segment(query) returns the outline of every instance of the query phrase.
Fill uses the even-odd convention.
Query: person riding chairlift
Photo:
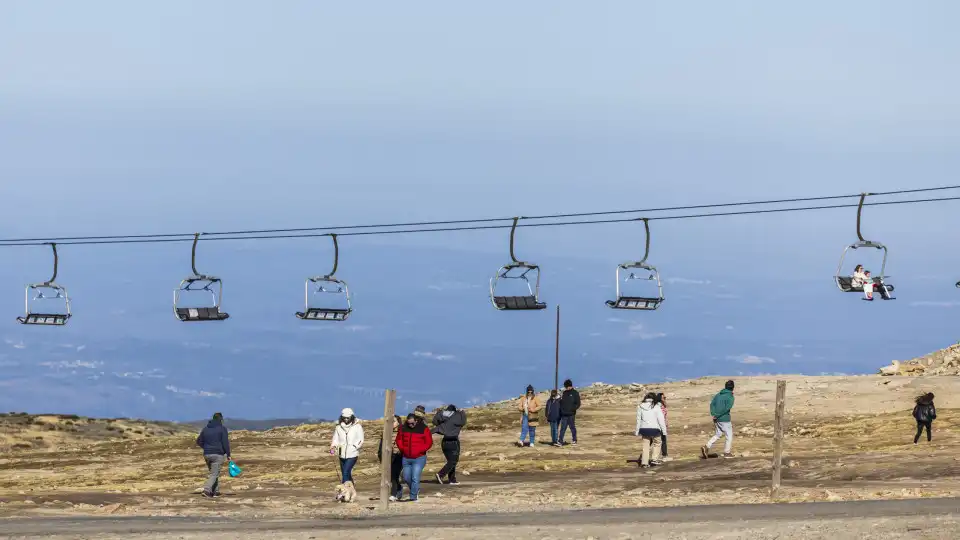
[[[851,278],[851,287],[855,289],[860,287],[864,292],[864,300],[869,301],[873,301],[874,282],[869,270],[865,270],[863,266],[858,264],[855,268]],[[884,286],[880,286],[880,290],[881,296],[885,299],[889,299],[888,292]]]
[[[865,295],[865,300],[869,301],[873,301],[873,290],[876,288],[870,270],[865,270],[864,275],[866,280],[863,286]],[[878,288],[882,298],[885,300],[890,300],[889,294],[885,286],[881,283]]]

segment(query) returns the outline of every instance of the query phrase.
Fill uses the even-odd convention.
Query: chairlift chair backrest
[[[174,296],[173,305],[175,317],[183,322],[221,321],[229,318],[229,314],[221,311],[223,284],[219,277],[202,274],[197,271],[195,262],[197,245],[201,233],[196,233],[193,243],[191,265],[193,274],[183,279],[179,287],[174,290]],[[211,304],[206,306],[184,305],[181,301],[181,292],[199,292],[206,291],[211,295]]]
[[[69,296],[65,287],[55,283],[58,272],[58,254],[56,244],[51,242],[54,259],[54,265],[53,276],[46,282],[30,284],[25,287],[25,305],[24,316],[16,318],[18,322],[25,325],[64,326],[72,316]],[[62,302],[63,309],[54,311],[45,310],[41,312],[31,309],[31,292],[37,295],[32,300],[58,300]]]

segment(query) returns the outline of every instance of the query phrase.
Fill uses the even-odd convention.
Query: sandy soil
[[[582,390],[584,407],[578,418],[580,445],[561,449],[544,446],[520,449],[511,445],[517,438],[519,414],[510,402],[469,411],[459,487],[425,483],[421,503],[392,505],[391,513],[470,512],[768,502],[775,378],[739,378],[734,414],[736,459],[700,461],[697,450],[713,431],[707,411],[710,397],[722,386],[723,379],[702,379],[658,385],[596,386]],[[366,423],[368,444],[355,473],[361,497],[359,503],[338,505],[332,502],[336,462],[326,454],[331,427],[322,425],[281,428],[262,433],[234,432],[232,439],[235,457],[245,472],[239,479],[223,478],[223,499],[205,500],[197,495],[206,473],[191,434],[92,443],[80,441],[59,447],[14,450],[0,457],[0,516],[95,515],[291,517],[372,515],[378,493],[377,422]],[[788,379],[786,465],[780,499],[785,502],[930,497],[960,495],[960,454],[956,453],[960,403],[960,377],[792,377]],[[665,391],[669,398],[670,452],[676,460],[651,472],[625,462],[639,454],[639,441],[633,435],[636,400],[647,390]],[[927,390],[937,393],[938,415],[932,444],[913,445],[912,397]],[[431,453],[424,477],[428,483],[443,461],[437,449]],[[541,440],[550,433],[546,425],[538,433]]]

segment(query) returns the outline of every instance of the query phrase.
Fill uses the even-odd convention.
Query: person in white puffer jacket
[[[335,427],[330,449],[330,453],[339,457],[341,470],[341,483],[353,482],[352,471],[357,462],[360,450],[364,441],[364,431],[351,408],[343,408],[338,423]]]
[[[645,468],[662,464],[660,453],[662,436],[667,435],[666,420],[661,407],[656,401],[656,395],[649,392],[638,406],[636,418],[636,434],[642,438],[642,452],[640,460],[641,467]]]

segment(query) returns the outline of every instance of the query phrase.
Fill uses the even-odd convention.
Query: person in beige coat
[[[519,401],[518,407],[521,412],[521,431],[519,440],[517,445],[522,447],[529,433],[529,445],[531,448],[535,446],[535,435],[538,424],[539,413],[541,406],[534,389],[532,385],[528,385],[525,394]]]

